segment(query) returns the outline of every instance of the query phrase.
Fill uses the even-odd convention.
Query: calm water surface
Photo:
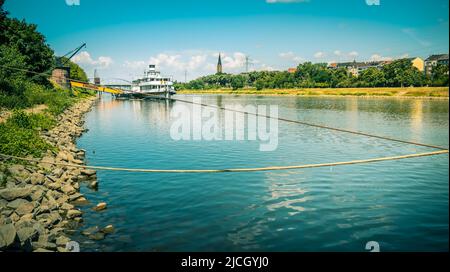
[[[367,241],[379,241],[382,251],[448,251],[449,201],[449,155],[439,156],[357,165],[271,172],[196,174],[138,173],[98,171],[99,190],[95,192],[83,187],[82,191],[93,204],[83,207],[85,224],[80,230],[92,226],[114,225],[117,231],[100,242],[89,241],[77,233],[74,238],[81,242],[81,250],[88,251],[363,251]],[[258,141],[175,141],[170,138],[171,108],[179,102],[114,100],[105,95],[86,116],[86,127],[90,130],[78,140],[78,146],[87,150],[87,163],[91,165],[138,168],[191,169],[257,167],[275,165],[287,165],[341,161],[432,151],[426,148],[287,123],[279,122],[279,146],[274,152],[260,152]],[[201,102],[213,105],[278,105],[280,117],[306,121],[448,147],[449,131],[449,100],[438,101],[411,99],[234,96],[230,95],[204,95]],[[108,209],[102,212],[92,212],[89,207],[99,202],[108,202]],[[194,96],[178,96],[183,99],[192,100]]]

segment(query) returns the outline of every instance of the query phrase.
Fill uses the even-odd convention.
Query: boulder
[[[74,209],[74,205],[67,203],[63,203],[60,208],[64,210],[70,210]]]
[[[107,226],[101,229],[101,233],[102,232],[105,234],[110,234],[114,232],[115,231],[115,227],[114,229],[113,225],[107,225]]]
[[[88,188],[89,188],[93,190],[97,190],[98,188],[98,181],[96,180],[94,180],[89,183]]]
[[[93,206],[92,210],[97,211],[105,210],[107,208],[107,204],[104,202],[100,202],[102,203],[98,203],[94,208]]]
[[[95,241],[102,240],[105,238],[105,234],[101,232],[97,232],[95,233],[94,233],[88,236],[91,240],[97,240]]]
[[[86,229],[81,232],[83,235],[88,236],[95,233],[99,231],[99,228],[96,226],[92,226],[94,227],[90,227]]]
[[[44,253],[53,252],[55,251],[48,250],[43,248],[39,248],[33,251],[34,252],[39,252]]]
[[[34,173],[30,176],[30,180],[31,184],[35,185],[38,184],[43,184],[45,181],[45,176],[39,173]]]
[[[31,199],[34,201],[38,201],[39,203],[42,199],[44,195],[44,191],[40,189],[38,189],[31,194]]]
[[[81,174],[83,174],[87,176],[91,176],[96,174],[96,171],[91,169],[81,169]]]
[[[21,198],[17,198],[19,199],[16,199],[12,201],[7,204],[7,207],[12,209],[16,209],[21,205],[27,203],[29,203],[29,201]]]
[[[26,168],[22,165],[13,165],[8,168],[9,173],[11,173],[13,175],[21,175],[25,169]]]
[[[31,213],[34,209],[35,208],[35,204],[32,202],[26,202],[28,203],[23,203],[19,206],[17,207],[16,212],[17,214],[22,216],[23,215]]]
[[[65,185],[61,187],[61,191],[69,195],[74,194],[76,191],[76,189],[72,186],[68,184]]]
[[[25,186],[27,187],[22,187],[8,188],[0,190],[0,197],[9,201],[11,201],[18,198],[26,198],[30,196],[31,194],[31,186]]]
[[[0,226],[0,250],[7,248],[13,244],[16,238],[17,232],[16,234],[16,230],[13,225],[14,224],[8,224]]]
[[[19,228],[17,231],[17,235],[21,243],[22,244],[23,244],[28,241],[30,241],[37,237],[38,232],[33,228],[31,227],[25,227],[23,228]]]
[[[74,210],[69,210],[67,213],[67,218],[72,219],[76,217],[78,217],[82,215],[82,212],[78,210],[72,209]]]
[[[70,202],[72,204],[76,206],[81,206],[89,204],[89,201],[83,196],[80,197]]]
[[[70,239],[64,236],[61,236],[57,238],[56,241],[56,245],[59,246],[64,246],[64,248],[69,241],[70,243]]]
[[[52,168],[54,164],[53,163],[55,162],[53,157],[49,156],[45,156],[41,161],[39,165],[44,169],[48,171],[50,171]]]
[[[59,182],[55,182],[51,183],[49,183],[48,182],[47,187],[52,190],[57,190],[61,188],[62,186],[63,185]]]
[[[60,178],[63,175],[64,171],[62,168],[59,167],[55,168],[52,172],[52,173],[56,178]]]

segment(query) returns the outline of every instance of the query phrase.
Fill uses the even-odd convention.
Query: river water
[[[94,226],[114,225],[116,231],[101,241],[90,241],[77,234],[82,251],[365,251],[367,241],[378,241],[381,251],[448,251],[449,228],[449,157],[445,155],[366,164],[308,169],[261,172],[189,174],[183,173],[139,173],[98,171],[99,191],[91,191],[83,186],[82,191],[92,204],[83,207],[85,224],[79,230]],[[237,141],[173,140],[169,132],[175,118],[170,115],[170,110],[182,103],[153,100],[116,100],[104,95],[86,116],[86,126],[89,130],[78,141],[78,147],[87,150],[86,160],[89,165],[135,168],[179,169],[213,169],[293,165],[342,161],[426,152],[433,149],[283,122],[279,122],[278,147],[275,151],[263,152],[259,150],[260,142],[251,140]],[[449,100],[398,99],[394,98],[315,97],[202,95],[202,103],[219,106],[242,105],[277,105],[281,117],[448,147],[449,138]],[[107,202],[108,208],[101,212],[90,211],[90,207],[99,202]],[[179,99],[191,100],[199,96],[177,95]],[[192,106],[185,103],[187,114]]]

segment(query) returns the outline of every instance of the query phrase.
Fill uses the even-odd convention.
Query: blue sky
[[[445,0],[252,0],[167,0],[163,1],[143,0],[114,1],[100,0],[79,0],[79,5],[67,5],[78,0],[6,0],[5,8],[13,16],[38,25],[38,29],[47,37],[47,41],[57,54],[62,55],[86,41],[88,47],[74,58],[92,77],[95,68],[106,81],[112,81],[116,78],[131,79],[140,76],[148,63],[156,63],[163,73],[183,82],[186,70],[188,80],[204,75],[214,73],[218,51],[223,53],[224,72],[235,73],[244,71],[245,54],[252,59],[251,70],[284,70],[305,61],[322,62],[389,59],[410,56],[426,57],[433,53],[447,53],[449,49],[449,2]],[[372,2],[380,5],[370,5],[366,2]]]

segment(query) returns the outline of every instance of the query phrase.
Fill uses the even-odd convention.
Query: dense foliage
[[[56,116],[85,94],[74,96],[68,91],[52,85],[48,80],[46,75],[39,75],[35,73],[50,73],[55,63],[53,52],[46,43],[43,35],[36,30],[36,26],[13,18],[9,18],[7,13],[2,9],[4,1],[0,0],[0,110],[7,110],[12,111],[12,115],[4,122],[0,123],[0,153],[14,155],[24,156],[28,155],[39,156],[44,152],[52,147],[39,136],[39,131],[51,129],[56,123]],[[71,77],[83,81],[87,81],[87,77],[84,71],[75,63],[67,62],[71,68]],[[47,105],[48,110],[38,114],[29,114],[20,110],[41,104]]]
[[[433,69],[432,75],[428,76],[413,66],[410,59],[401,59],[394,61],[379,68],[372,67],[360,72],[358,76],[354,76],[345,68],[329,69],[325,63],[314,64],[309,62],[299,64],[295,73],[290,73],[286,71],[257,71],[235,75],[222,73],[205,76],[189,82],[177,84],[175,88],[182,89],[205,89],[228,88],[236,89],[246,87],[252,87],[258,90],[266,88],[272,89],[277,88],[331,88],[366,87],[397,87],[420,86],[448,86],[448,66],[443,65],[439,65]]]
[[[52,116],[41,114],[28,114],[21,111],[15,111],[11,117],[5,122],[0,124],[0,153],[19,156],[31,155],[35,156],[39,156],[48,149],[52,149],[52,147],[39,136],[39,130],[44,129],[49,129],[55,122]]]

